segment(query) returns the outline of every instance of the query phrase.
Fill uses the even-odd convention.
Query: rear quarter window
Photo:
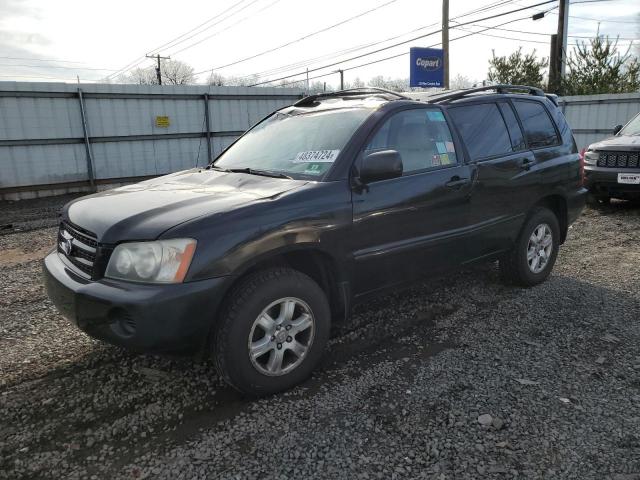
[[[538,148],[552,146],[556,145],[560,143],[557,133],[550,116],[545,108],[541,103],[536,101],[514,100],[513,103],[517,113],[522,123],[526,140],[528,144],[529,148]]]

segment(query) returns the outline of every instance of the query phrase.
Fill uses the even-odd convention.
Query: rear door
[[[379,128],[368,141],[357,161],[371,151],[396,149],[402,158],[404,173],[402,177],[375,182],[353,190],[353,224],[352,249],[355,261],[354,293],[361,295],[383,288],[410,281],[460,263],[465,253],[461,232],[467,224],[468,201],[471,184],[469,167],[463,163],[463,156],[457,154],[459,148],[451,133],[443,112],[438,107],[418,107],[397,112],[383,120]]]
[[[538,179],[533,152],[527,148],[521,127],[509,102],[500,100],[450,107],[449,112],[465,144],[474,172],[474,186],[470,202],[469,221],[473,228],[468,240],[469,255],[474,259],[485,257],[510,247],[512,241],[517,235],[530,199],[535,197]]]
[[[578,165],[573,140],[563,143],[558,127],[552,119],[550,110],[546,107],[558,109],[548,101],[540,101],[523,98],[511,100],[522,126],[526,142],[535,159],[535,171],[538,175],[538,185],[536,198],[540,198],[551,193],[563,192],[567,186],[568,180],[577,173]]]

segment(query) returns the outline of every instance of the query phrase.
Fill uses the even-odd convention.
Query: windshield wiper
[[[291,179],[293,178],[283,173],[268,171],[267,170],[253,169],[248,167],[240,168],[224,168],[213,165],[210,168],[225,172],[238,173],[244,173],[253,175],[268,176],[266,177],[280,178]]]

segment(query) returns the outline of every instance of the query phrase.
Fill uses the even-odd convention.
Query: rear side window
[[[495,103],[486,103],[450,108],[449,112],[466,145],[472,160],[476,160],[493,156],[512,153],[512,146],[508,131],[502,116]]]
[[[457,163],[455,148],[448,125],[441,110],[420,108],[402,111],[394,114],[387,119],[371,140],[365,149],[365,152],[380,150],[393,149],[399,151],[403,164],[403,170],[405,174],[442,166],[452,165]]]
[[[539,102],[533,101],[514,100],[514,106],[523,125],[525,135],[529,148],[538,148],[556,145],[560,143],[555,128],[549,115],[543,105]]]

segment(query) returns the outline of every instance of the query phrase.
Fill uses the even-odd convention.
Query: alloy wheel
[[[270,376],[280,376],[288,373],[300,365],[311,347],[314,338],[315,328],[315,322],[312,311],[306,303],[299,298],[287,297],[276,300],[266,307],[254,321],[248,340],[248,351],[252,364],[260,373]]]
[[[530,236],[527,248],[527,261],[530,269],[535,275],[543,271],[549,262],[553,249],[553,237],[551,229],[548,224],[542,223],[535,228]]]

